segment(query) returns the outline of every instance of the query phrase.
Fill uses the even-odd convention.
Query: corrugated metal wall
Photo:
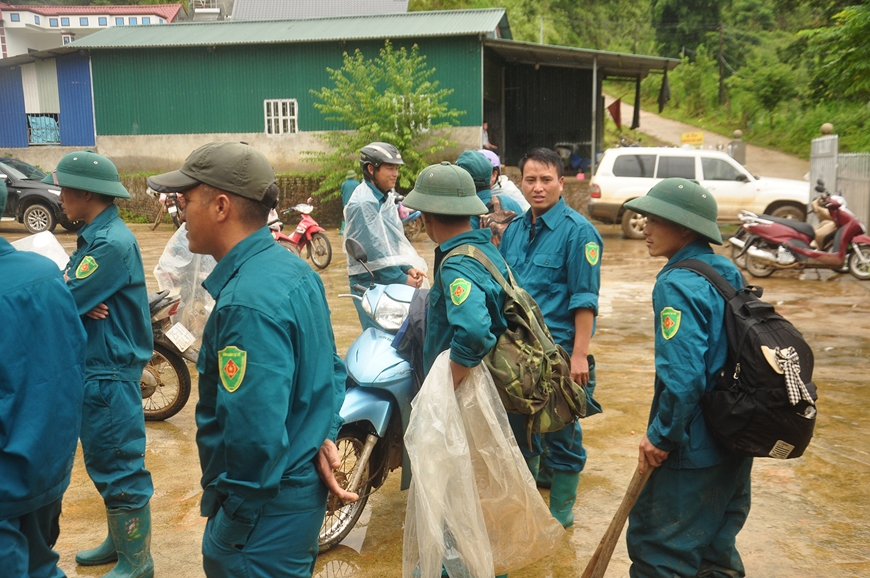
[[[91,51],[93,71],[97,133],[103,135],[228,133],[264,131],[263,100],[296,98],[299,105],[299,127],[302,132],[345,128],[326,121],[314,107],[310,88],[319,88],[330,83],[326,67],[339,68],[342,64],[342,52],[360,48],[366,56],[375,56],[383,41],[362,43],[322,43],[171,49],[106,50]],[[440,88],[454,88],[449,105],[467,113],[460,122],[467,126],[476,125],[482,113],[480,41],[476,38],[452,38],[448,39],[420,39],[420,53],[427,56],[427,64],[437,69],[433,79],[440,81]]]
[[[536,147],[552,148],[558,143],[573,143],[582,158],[590,155],[591,134],[592,70],[546,67],[536,68],[530,65],[515,64],[505,68],[505,123],[508,128],[502,162],[515,165],[526,151]]]
[[[54,58],[21,65],[22,82],[25,101],[25,109],[28,114],[37,114],[42,113],[55,114],[59,113],[59,102],[57,86],[57,76],[56,63]]]
[[[19,67],[0,68],[0,146],[7,147],[23,148],[28,146],[28,139],[24,97],[22,86],[21,72]]]
[[[74,54],[57,57],[57,86],[59,98],[60,114],[59,124],[61,145],[68,146],[95,146],[94,122],[91,83],[90,63],[87,55]]]

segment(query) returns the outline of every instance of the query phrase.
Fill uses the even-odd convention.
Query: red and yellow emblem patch
[[[450,284],[450,297],[454,305],[461,305],[467,298],[470,293],[472,286],[470,282],[462,278],[458,278]]]
[[[600,257],[600,248],[598,244],[594,242],[590,242],[585,245],[585,254],[586,258],[590,265],[594,266],[598,264]]]
[[[667,340],[669,340],[675,336],[679,330],[681,318],[681,312],[671,307],[665,307],[661,312],[661,329],[663,337]]]
[[[220,379],[223,386],[227,391],[231,393],[237,390],[241,384],[245,374],[247,352],[234,346],[229,346],[218,352],[218,360]]]
[[[82,260],[75,271],[75,275],[77,279],[84,279],[90,275],[98,268],[98,264],[92,256],[88,255]]]

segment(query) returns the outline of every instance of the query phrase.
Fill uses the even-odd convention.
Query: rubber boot
[[[546,461],[541,460],[539,471],[536,477],[537,486],[540,488],[550,488],[552,484],[553,476],[553,469],[546,465]]]
[[[107,536],[103,543],[95,548],[78,552],[75,557],[77,564],[88,566],[102,565],[117,561],[118,557],[115,548],[114,542],[111,537],[111,533],[107,530]]]
[[[340,227],[338,234],[340,236],[344,234],[345,225],[345,221],[342,221]]]
[[[534,456],[536,457],[526,459],[527,465],[531,473],[533,478],[537,481],[539,474],[540,460],[540,456]]]
[[[151,532],[151,525],[150,504],[146,504],[143,508],[135,510],[109,509],[108,514],[110,533],[115,544],[118,556],[118,564],[102,578],[153,578],[154,573],[153,562],[150,552]]]
[[[573,506],[575,505],[580,474],[577,473],[554,470],[553,475],[550,494],[550,513],[566,528],[572,526],[574,522]]]

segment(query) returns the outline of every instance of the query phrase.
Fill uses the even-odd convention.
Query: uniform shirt
[[[78,232],[77,249],[70,257],[66,272],[68,278],[67,282],[77,306],[79,315],[83,316],[101,303],[105,303],[110,311],[108,317],[100,320],[81,318],[88,336],[86,359],[86,380],[139,381],[144,367],[152,357],[153,341],[144,271],[139,247],[134,235],[118,216],[118,208],[111,204]]]
[[[412,267],[408,264],[379,266],[375,265],[379,259],[388,259],[399,254],[399,249],[388,234],[371,224],[381,221],[380,211],[389,197],[368,182],[363,182],[357,187],[352,196],[353,202],[349,202],[345,209],[345,217],[346,225],[345,236],[359,241],[366,250],[370,268],[374,277],[374,282],[380,284],[405,284],[407,280],[407,271]],[[351,288],[357,283],[367,287],[372,277],[366,272],[348,275]],[[399,231],[404,235],[397,205],[394,209]]]
[[[354,179],[346,179],[341,186],[342,205],[346,206],[354,190],[359,186],[360,182]]]
[[[504,233],[500,249],[518,282],[537,302],[555,342],[571,353],[573,349],[575,333],[574,315],[576,309],[590,309],[597,316],[600,281],[600,262],[603,249],[601,237],[589,221],[572,209],[560,198],[558,202],[532,224],[531,211],[511,223]]]
[[[476,367],[494,345],[507,326],[503,313],[505,294],[503,290],[481,263],[469,256],[455,256],[442,263],[442,259],[453,249],[461,245],[469,244],[481,250],[508,280],[507,269],[498,251],[491,242],[491,230],[479,229],[460,234],[439,245],[435,254],[435,278],[429,294],[429,303],[424,350],[424,367],[426,374],[439,354],[449,348],[451,360],[465,367]]]
[[[518,216],[523,214],[523,210],[518,203],[509,197],[500,195],[499,199],[502,209],[513,211]],[[492,205],[491,205],[493,193],[491,189],[487,189],[476,192],[480,199],[489,210],[488,213],[492,213]],[[479,216],[471,216],[471,225],[473,229],[478,229],[480,226],[480,220]]]
[[[18,252],[5,240],[0,238],[0,342],[3,360],[0,364],[0,519],[14,518],[36,510],[59,499],[68,485],[80,428],[84,382],[84,365],[86,336],[72,297],[55,262],[33,253]]]
[[[696,273],[683,269],[667,269],[670,265],[685,259],[697,259],[709,264],[736,288],[744,286],[742,276],[728,259],[715,255],[707,242],[695,241],[677,252],[658,275],[653,291],[656,378],[647,434],[649,441],[659,449],[671,452],[663,464],[672,468],[700,468],[719,464],[727,453],[713,440],[704,420],[699,403],[700,397],[714,386],[727,358],[727,337],[723,326],[725,301],[710,282]]]
[[[278,246],[265,226],[238,243],[217,265],[203,285],[217,301],[205,327],[198,363],[200,398],[196,408],[197,440],[202,470],[202,516],[213,517],[222,508],[231,525],[224,535],[242,544],[263,508],[281,511],[305,511],[317,506],[318,495],[325,499],[325,490],[314,468],[314,458],[326,437],[334,439],[341,421],[337,414],[343,401],[346,373],[342,360],[337,356],[329,311],[321,278],[302,260]]]

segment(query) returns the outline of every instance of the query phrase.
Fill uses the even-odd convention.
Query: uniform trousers
[[[34,511],[18,517],[0,520],[0,575],[6,578],[61,578],[66,575],[56,566],[60,556],[52,549],[59,535],[59,520],[62,498],[55,501]]]
[[[145,467],[144,460],[146,442],[145,427],[140,386],[139,382],[130,382],[106,380],[90,380],[85,382],[81,436],[85,466],[90,477],[103,498],[107,508],[132,510],[144,507],[149,501],[153,493],[151,474]]]
[[[745,576],[744,566],[735,544],[737,533],[742,529],[750,510],[750,481],[752,458],[733,455],[718,465],[706,468],[678,469],[661,466],[654,471],[641,493],[630,515],[626,541],[632,564],[629,575],[633,578],[691,578],[695,577],[736,578]]]

